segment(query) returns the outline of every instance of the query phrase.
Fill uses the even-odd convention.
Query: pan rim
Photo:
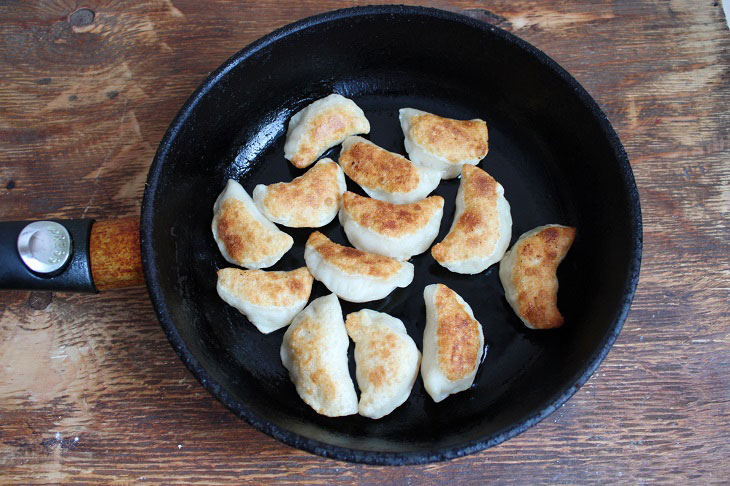
[[[492,447],[521,433],[535,425],[565,403],[592,375],[608,353],[618,336],[629,311],[639,278],[643,241],[640,199],[627,154],[608,118],[588,92],[569,73],[543,52],[520,38],[498,27],[454,12],[424,7],[396,5],[384,5],[347,8],[327,12],[309,17],[284,26],[250,44],[233,55],[203,81],[178,112],[161,141],[149,170],[141,208],[140,235],[143,268],[149,294],[159,322],[172,346],[182,361],[203,386],[237,416],[264,433],[290,446],[325,457],[344,461],[376,465],[399,465],[422,464],[457,458]],[[515,45],[559,76],[595,119],[613,152],[620,171],[630,213],[629,230],[633,247],[621,305],[613,321],[611,328],[584,367],[568,382],[572,384],[559,390],[545,400],[546,405],[537,412],[517,423],[485,438],[446,448],[425,452],[387,452],[356,449],[332,445],[286,430],[248,410],[230,396],[222,386],[215,382],[188,349],[169,313],[162,290],[158,284],[160,276],[155,264],[155,252],[153,246],[153,231],[155,191],[171,145],[202,98],[230,71],[257,52],[280,39],[314,26],[353,17],[377,15],[396,15],[400,14],[413,15],[461,23]]]

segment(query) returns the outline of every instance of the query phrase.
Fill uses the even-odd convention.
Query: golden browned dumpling
[[[387,257],[336,244],[330,240],[322,233],[315,231],[310,236],[305,244],[304,258],[308,268],[316,280],[320,281],[330,290],[343,299],[352,302],[364,302],[384,298],[397,287],[406,287],[413,280],[414,268],[411,263],[403,262]]]
[[[439,196],[432,196],[417,202],[399,205],[361,196],[351,192],[344,192],[343,204],[339,215],[339,219],[349,240],[356,248],[402,260],[407,260],[412,256],[426,251],[438,234],[443,213],[444,199]]]
[[[370,130],[370,125],[362,110],[351,100],[337,94],[332,94],[312,103],[294,115],[289,123],[284,150],[285,158],[291,161],[296,167],[303,168],[309,166],[328,149],[342,142],[346,137],[356,134],[367,134]]]
[[[353,382],[349,373],[347,353],[349,342],[338,299],[333,293],[312,301],[306,308],[296,315],[285,333],[280,350],[280,355],[283,365],[287,369],[300,397],[319,414],[334,417],[355,414],[358,410],[358,402]]]
[[[343,171],[339,165],[330,159],[326,158],[319,161],[303,175],[287,183],[278,183],[267,186],[259,184],[254,188],[253,197],[257,207],[270,221],[290,227],[320,227],[326,225],[336,216],[341,204],[342,195],[346,188],[346,183]]]
[[[288,325],[296,314],[303,309],[309,298],[313,282],[313,278],[306,266],[292,271],[243,270],[234,268],[225,268],[218,271],[217,292],[224,301],[244,314],[253,325],[262,333],[267,334]]]
[[[440,402],[449,395],[468,389],[473,382],[483,354],[484,340],[481,324],[475,319],[471,308],[458,294],[443,284],[432,284],[424,288],[424,298],[426,306],[426,325],[423,338],[423,356],[421,371],[425,389],[435,402]]]
[[[356,378],[360,389],[359,414],[370,418],[378,419],[390,413],[396,408],[406,401],[417,378],[420,360],[420,353],[412,339],[408,335],[406,329],[401,320],[384,313],[364,309],[358,312],[349,314],[346,319],[347,332],[355,343]]]
[[[512,224],[509,204],[505,198],[502,186],[483,170],[470,165],[465,165],[456,199],[456,209],[453,223],[444,240],[432,247],[431,253],[438,263],[453,272],[467,274],[475,274],[484,270],[501,259],[509,244]]]
[[[550,329],[560,327],[564,320],[557,307],[558,280],[556,275],[557,267],[566,255],[572,244],[576,233],[575,228],[552,224],[538,227],[522,235],[510,250],[505,255],[500,264],[499,275],[505,291],[506,300],[526,326],[532,329]]]
[[[399,114],[402,129],[405,137],[404,144],[411,160],[415,164],[425,168],[439,171],[444,179],[450,179],[458,176],[465,164],[475,165],[488,154],[488,131],[486,122],[480,119],[466,120],[458,120],[446,118],[411,108],[402,108]]]
[[[231,263],[251,269],[267,268],[277,262],[293,245],[293,240],[291,236],[281,231],[258,211],[253,201],[240,184],[230,178],[225,188],[216,201],[214,207],[214,217],[212,223],[212,230],[214,238],[224,258]]]
[[[440,174],[434,171],[420,168],[416,166],[407,159],[399,154],[388,151],[361,137],[352,136],[343,141],[339,162],[348,177],[361,186],[370,197],[397,204],[403,204],[417,201],[424,198],[435,189],[440,181]]]

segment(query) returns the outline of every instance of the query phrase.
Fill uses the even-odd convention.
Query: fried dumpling
[[[261,214],[248,194],[238,182],[229,179],[225,189],[219,196],[214,205],[214,217],[212,223],[213,236],[224,258],[231,263],[251,269],[257,269],[269,267],[278,261],[293,245],[292,237],[279,229]]]
[[[440,181],[440,174],[435,171],[420,168],[404,157],[399,154],[388,151],[361,137],[353,136],[346,139],[342,145],[342,150],[338,161],[344,170],[346,175],[363,188],[370,197],[397,204],[401,204],[413,202],[423,199],[437,187]]]
[[[345,192],[343,196],[343,204],[339,214],[339,219],[350,242],[358,249],[402,260],[406,260],[427,250],[438,234],[443,213],[444,199],[439,196],[432,196],[413,203],[399,205],[361,196],[351,192]]]
[[[353,101],[338,94],[332,94],[310,104],[294,115],[289,123],[284,149],[284,157],[299,168],[304,168],[310,165],[328,149],[340,143],[348,136],[358,134],[366,134],[370,132],[370,125],[362,110]]]
[[[548,329],[560,327],[564,320],[557,307],[558,280],[556,274],[557,268],[566,255],[572,244],[576,233],[576,228],[553,224],[538,227],[522,235],[500,262],[499,274],[505,293],[506,299],[517,315],[529,329]]]
[[[464,165],[460,188],[457,193],[455,215],[450,231],[442,241],[432,247],[431,253],[438,263],[453,272],[465,274],[475,274],[484,270],[502,258],[510,242],[512,222],[509,203],[505,200],[503,187],[484,171],[471,165]]]
[[[234,268],[225,268],[218,271],[217,292],[224,301],[244,314],[253,325],[262,333],[267,334],[288,325],[296,314],[303,309],[309,298],[313,282],[313,278],[306,266],[292,271],[243,270]]]
[[[349,335],[355,343],[354,357],[356,364],[356,377],[360,393],[360,399],[358,407],[359,414],[374,419],[378,419],[390,413],[407,400],[417,377],[421,356],[415,344],[408,334],[401,320],[384,313],[364,309],[346,316],[346,327]]]
[[[433,284],[425,287],[424,296],[426,307],[426,324],[423,337],[423,356],[421,371],[425,389],[435,402],[440,402],[449,395],[468,389],[472,384],[483,355],[484,339],[481,324],[475,319],[471,308],[458,294],[443,284]]]
[[[346,189],[346,183],[343,171],[339,165],[330,159],[326,158],[319,161],[304,174],[287,183],[276,183],[268,186],[260,184],[253,189],[253,199],[261,213],[271,221],[289,227],[320,227],[326,225],[336,216],[341,204],[342,195]]]
[[[488,153],[488,131],[486,122],[480,119],[466,120],[458,120],[446,118],[412,108],[401,108],[399,112],[399,117],[404,136],[404,145],[411,161],[421,167],[439,171],[443,179],[450,179],[459,175],[462,167],[466,164],[477,165]]]
[[[319,414],[334,417],[355,414],[358,410],[358,402],[354,385],[349,373],[347,353],[349,342],[338,299],[333,293],[312,301],[306,308],[296,315],[284,335],[280,351],[280,355],[283,365],[287,369],[300,397]]]
[[[410,284],[414,276],[414,268],[411,263],[403,262],[387,257],[336,244],[321,233],[316,231],[311,234],[306,243],[304,257],[307,266],[316,280],[320,281],[330,290],[344,300],[352,302],[365,302],[384,298],[397,287],[405,287]]]

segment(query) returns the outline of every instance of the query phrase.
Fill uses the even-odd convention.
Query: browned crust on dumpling
[[[469,165],[465,165],[462,170],[462,180],[464,203],[464,211],[444,240],[433,246],[431,252],[434,258],[439,262],[458,261],[475,256],[483,256],[492,253],[499,237],[499,221],[497,209],[498,191],[498,183],[486,172],[476,167]]]
[[[551,226],[521,241],[518,246],[514,267],[512,280],[517,296],[516,300],[519,313],[537,329],[548,329],[560,327],[563,323],[564,319],[557,307],[558,280],[555,276],[558,265],[563,260],[574,240],[577,229],[570,227]]]
[[[290,247],[292,237],[282,232],[274,232],[266,228],[250,214],[243,202],[233,198],[228,198],[223,202],[217,215],[217,234],[229,255],[238,262],[260,261],[274,254],[283,253]]]
[[[291,162],[298,168],[305,168],[314,161],[322,148],[330,146],[349,135],[363,131],[359,117],[346,106],[332,106],[309,121],[306,132],[296,154],[292,158]]]
[[[322,233],[315,231],[309,237],[306,244],[314,249],[320,254],[324,261],[336,267],[345,273],[362,275],[379,278],[390,278],[401,270],[403,264],[395,259],[336,244],[330,240]]]
[[[303,300],[308,300],[314,279],[306,266],[295,270],[286,272],[280,271],[245,270],[233,268],[225,268],[218,271],[218,282],[236,296],[243,299],[252,304],[268,307],[290,307]]]
[[[479,331],[480,324],[470,316],[463,306],[458,300],[454,291],[442,284],[438,284],[434,297],[438,320],[437,326],[438,358],[439,367],[449,380],[454,381],[464,378],[474,371],[477,366],[481,343]]]
[[[308,386],[307,380],[300,380],[299,386],[303,386],[303,391],[305,395],[319,398],[318,403],[332,403],[338,400],[338,388],[326,366],[325,358],[319,352],[327,349],[327,339],[321,328],[321,324],[308,317],[304,317],[288,336],[287,343],[294,362],[300,370],[308,370],[317,367],[307,375],[312,386]]]
[[[353,220],[362,226],[382,235],[395,238],[414,233],[425,226],[439,209],[443,208],[444,201],[441,196],[431,196],[419,201],[408,204],[395,204],[371,198],[361,196],[348,191],[343,194],[343,207]]]
[[[479,119],[469,120],[458,120],[446,118],[431,114],[419,114],[410,118],[410,135],[413,141],[417,143],[433,154],[443,157],[449,161],[454,163],[467,159],[482,159],[488,152],[488,129],[485,121]]]
[[[320,214],[324,212],[329,212],[339,208],[341,201],[340,187],[338,181],[338,167],[336,163],[328,159],[324,159],[327,163],[318,163],[301,176],[288,183],[276,183],[269,186],[263,202],[267,210],[276,218],[290,218],[287,225],[295,227],[319,226]]]
[[[359,141],[353,144],[342,152],[338,160],[347,176],[360,185],[373,189],[379,189],[392,193],[405,193],[413,191],[418,187],[420,180],[420,174],[418,168],[411,163],[408,159],[398,154],[390,152],[371,143]]]
[[[400,366],[398,359],[398,351],[405,347],[402,339],[395,331],[384,326],[368,326],[363,324],[362,315],[358,312],[347,315],[345,324],[349,335],[356,344],[362,340],[368,340],[368,354],[364,358],[368,370],[367,379],[374,387],[379,388],[391,384],[392,378],[398,376],[397,371]]]

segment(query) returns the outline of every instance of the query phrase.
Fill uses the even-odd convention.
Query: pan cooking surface
[[[470,303],[477,319],[482,324],[488,349],[483,365],[472,389],[436,404],[426,395],[420,378],[415,386],[412,399],[378,423],[361,417],[331,419],[318,415],[302,402],[279,359],[279,349],[285,328],[264,337],[240,313],[220,301],[215,293],[215,270],[230,266],[219,253],[208,230],[200,250],[216,256],[213,264],[200,268],[199,278],[202,286],[210,288],[210,299],[204,304],[218,339],[232,344],[236,364],[259,381],[261,389],[272,401],[284,397],[292,412],[319,423],[340,426],[337,422],[351,422],[362,430],[363,435],[401,434],[409,431],[410,438],[427,440],[432,432],[418,425],[452,415],[469,417],[480,414],[485,406],[495,402],[511,382],[519,378],[523,370],[539,356],[544,345],[559,345],[553,334],[527,331],[504,300],[496,264],[478,275],[463,275],[450,272],[437,264],[429,252],[414,257],[415,275],[413,283],[406,288],[399,288],[382,300],[358,304],[341,301],[344,314],[367,308],[388,313],[402,320],[420,349],[425,322],[424,287],[432,283],[445,283]],[[512,208],[514,240],[522,233],[542,224],[555,223],[571,224],[577,219],[569,210],[572,204],[568,190],[560,191],[560,168],[549,166],[551,156],[531,143],[528,135],[492,116],[488,106],[475,106],[455,100],[434,98],[436,91],[418,96],[392,96],[373,94],[352,97],[364,110],[372,128],[369,139],[386,149],[404,154],[403,136],[398,119],[398,108],[414,107],[453,118],[468,119],[480,117],[487,120],[490,128],[490,152],[480,165],[502,184]],[[282,123],[273,142],[249,164],[238,167],[232,162],[225,176],[240,180],[250,194],[257,183],[268,184],[291,179],[305,172],[292,166],[282,155],[286,126]],[[281,228],[295,238],[294,247],[271,270],[291,270],[305,265],[303,255],[306,239],[314,229]],[[441,182],[435,193],[445,198],[445,207],[438,242],[446,235],[453,219],[456,195],[460,178]],[[574,287],[575,260],[567,259],[560,267],[564,291]],[[321,230],[336,242],[350,246],[339,222],[337,218]],[[234,145],[233,153],[245,152],[252,141],[247,137]],[[322,283],[315,282],[312,299],[330,293]],[[348,179],[348,190],[366,195],[357,185]],[[336,160],[340,151],[337,147],[325,154]],[[563,307],[570,308],[566,295],[561,295]],[[351,342],[350,361],[354,372]]]
[[[633,180],[620,144],[598,109],[573,80],[548,60],[502,31],[452,14],[425,9],[390,7],[339,11],[294,24],[237,55],[207,81],[182,110],[162,144],[150,173],[143,211],[143,254],[150,292],[164,329],[179,354],[204,385],[235,412],[259,428],[294,446],[336,458],[374,463],[424,462],[457,456],[495,444],[527,428],[568,398],[588,377],[615,339],[628,307],[638,273],[640,218]],[[490,151],[479,165],[503,185],[513,219],[512,244],[523,233],[542,224],[559,223],[578,227],[577,239],[558,271],[560,286],[558,304],[567,321],[563,329],[545,332],[527,330],[505,301],[496,264],[476,276],[455,274],[438,265],[428,252],[410,259],[415,266],[414,282],[379,301],[357,304],[341,301],[344,314],[366,308],[386,312],[402,320],[420,350],[425,320],[423,288],[430,283],[446,283],[470,304],[484,331],[487,350],[473,387],[435,404],[426,393],[419,377],[408,400],[389,415],[377,421],[358,416],[330,418],[318,415],[299,398],[278,356],[284,329],[265,336],[215,294],[216,270],[230,265],[219,254],[210,230],[213,202],[229,177],[238,180],[250,194],[256,184],[289,181],[302,173],[282,157],[288,119],[298,110],[333,91],[349,97],[363,109],[372,126],[368,138],[386,149],[406,155],[397,109],[411,107],[458,119],[484,118],[488,123]],[[281,228],[294,237],[294,246],[271,270],[289,270],[304,266],[303,246],[312,229]],[[441,182],[435,193],[446,199],[438,242],[444,237],[452,223],[459,178]],[[336,242],[350,246],[337,218],[320,230]],[[311,299],[330,293],[321,283],[315,282]],[[363,43],[354,47],[350,30],[359,29]],[[349,350],[352,380],[355,376],[352,342]],[[339,145],[325,154],[337,161]],[[348,178],[348,190],[365,194]]]

